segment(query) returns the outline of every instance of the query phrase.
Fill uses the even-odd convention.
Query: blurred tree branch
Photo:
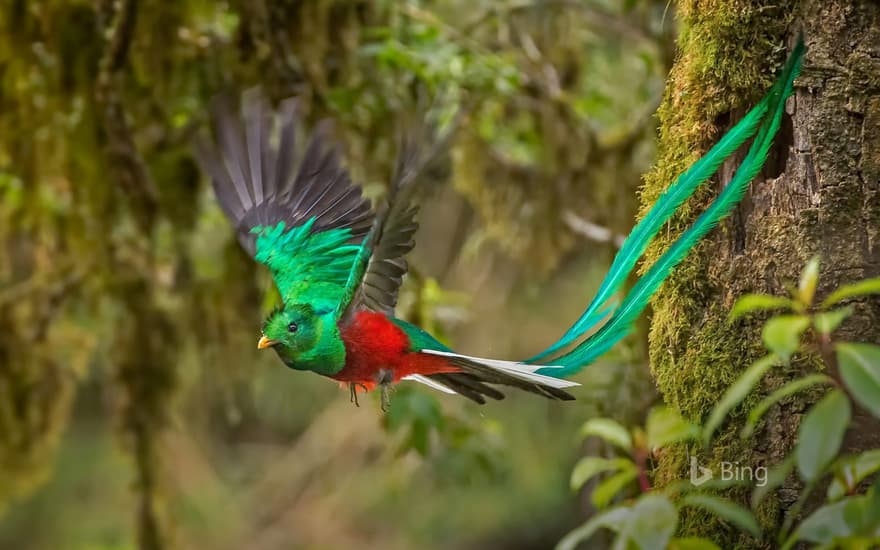
[[[620,248],[626,236],[621,234],[616,234],[611,230],[588,221],[580,217],[572,211],[568,210],[563,213],[563,219],[570,229],[580,235],[588,239],[599,242],[608,242],[613,243],[615,247]]]
[[[488,8],[481,14],[464,25],[463,33],[467,34],[492,20],[509,18],[518,14],[538,10],[544,10],[559,8],[579,12],[583,21],[598,31],[604,33],[620,35],[632,40],[649,41],[658,39],[648,29],[640,25],[634,24],[631,20],[609,12],[602,8],[584,1],[570,0],[541,0],[495,5]]]
[[[158,192],[136,148],[126,116],[120,93],[114,81],[125,67],[130,45],[132,41],[137,17],[138,0],[103,0],[103,16],[102,29],[106,36],[106,46],[99,64],[99,70],[95,90],[96,102],[101,112],[105,131],[107,135],[106,146],[111,162],[117,165],[117,173],[123,190],[131,196],[143,231],[147,231],[151,227],[157,206]]]
[[[166,547],[168,532],[160,510],[160,463],[155,441],[165,424],[167,396],[173,385],[173,361],[162,357],[171,350],[156,351],[156,345],[170,348],[171,341],[157,342],[155,337],[168,323],[150,301],[151,283],[148,270],[132,268],[120,256],[124,254],[118,249],[113,256],[113,268],[120,276],[111,289],[126,309],[130,317],[114,342],[118,383],[123,393],[121,425],[128,440],[135,464],[138,506],[136,517],[137,540],[140,550],[161,550]],[[126,205],[138,221],[141,232],[148,238],[152,235],[158,208],[159,193],[135,144],[124,105],[120,82],[128,63],[128,56],[135,31],[138,12],[138,0],[106,0],[103,5],[101,27],[106,38],[104,51],[99,63],[95,92],[96,103],[101,116],[105,133],[105,149],[122,190],[127,196]],[[145,267],[150,268],[154,262],[150,250],[145,248]]]

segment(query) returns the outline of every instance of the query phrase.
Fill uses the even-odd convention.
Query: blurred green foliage
[[[203,124],[211,95],[260,83],[273,98],[299,94],[310,122],[332,116],[351,170],[372,197],[381,196],[393,163],[395,136],[402,122],[430,111],[443,122],[462,109],[467,115],[450,148],[449,189],[430,195],[399,313],[467,350],[502,356],[528,355],[559,332],[579,311],[606,260],[612,245],[584,240],[567,220],[573,215],[624,234],[633,222],[636,186],[653,153],[654,112],[671,59],[673,26],[664,2],[588,0],[572,2],[487,1],[201,0],[147,3],[130,0],[4,0],[0,16],[0,509],[0,548],[223,548],[378,547],[545,547],[574,522],[577,505],[565,491],[572,430],[585,415],[613,413],[630,422],[651,398],[643,371],[627,368],[641,359],[640,349],[625,349],[583,376],[591,385],[583,403],[562,407],[519,396],[486,409],[401,386],[384,418],[370,400],[357,410],[327,381],[290,372],[253,348],[261,316],[274,305],[270,279],[241,252],[191,157],[190,140]]]
[[[863,428],[851,412],[856,403],[880,419],[880,345],[841,341],[835,331],[854,314],[853,302],[842,308],[830,309],[840,303],[880,293],[880,277],[842,285],[820,303],[813,301],[819,283],[819,257],[811,259],[801,273],[798,285],[785,297],[751,293],[738,299],[731,312],[731,323],[745,314],[768,310],[784,310],[764,323],[763,340],[769,354],[750,365],[726,390],[702,425],[693,424],[666,406],[653,407],[643,428],[628,429],[610,418],[593,418],[580,431],[585,437],[596,436],[615,448],[615,457],[586,456],[572,470],[571,485],[575,491],[590,483],[591,501],[602,510],[563,538],[556,550],[572,550],[605,529],[615,532],[614,548],[719,550],[718,541],[703,537],[674,538],[683,508],[699,508],[709,516],[703,521],[720,522],[735,529],[751,545],[791,549],[810,542],[820,548],[860,549],[877,547],[880,538],[880,449],[844,443],[846,436]],[[795,446],[778,463],[704,462],[720,424],[737,420],[737,409],[749,408],[749,415],[740,437],[759,439],[756,429],[770,408],[811,389],[806,413],[800,415]],[[745,407],[749,396],[771,379],[770,372],[790,365],[794,354],[811,354],[818,350],[823,362],[817,371],[789,380],[752,407]],[[674,450],[675,446],[688,447],[690,478],[660,486],[652,486],[657,476],[654,460]],[[797,495],[780,522],[764,517],[768,496],[780,487]],[[750,510],[734,500],[738,497],[750,501]]]

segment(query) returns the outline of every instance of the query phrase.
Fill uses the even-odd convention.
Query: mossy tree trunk
[[[641,201],[646,208],[686,165],[695,159],[762,96],[802,28],[809,50],[772,155],[738,210],[699,246],[664,286],[654,303],[650,334],[650,351],[653,373],[665,400],[693,419],[704,418],[727,386],[762,352],[758,320],[732,323],[727,318],[736,297],[748,292],[786,293],[785,282],[796,281],[800,268],[815,254],[822,255],[820,297],[838,284],[880,274],[880,24],[880,5],[867,0],[748,1],[736,0],[688,0],[679,3],[682,26],[679,56],[671,73],[660,112],[661,135],[657,165],[647,177]],[[745,465],[773,465],[790,451],[801,415],[815,395],[790,400],[772,413],[755,439],[740,441],[736,416],[710,450],[679,449],[660,458],[660,483],[685,477],[688,453],[701,452],[704,464],[732,461]],[[659,254],[731,177],[739,158],[729,161],[707,187],[671,225],[651,254]],[[880,300],[860,302],[855,316],[841,329],[841,339],[880,342]],[[722,532],[723,527],[696,516],[684,520],[685,531],[714,531],[710,534],[725,547],[757,545],[755,541]],[[758,516],[767,527],[777,524],[798,493],[794,484],[766,501]],[[863,415],[856,417],[847,443],[851,449],[880,445],[880,428]],[[762,395],[785,380],[820,364],[816,357],[802,356],[758,392]],[[742,421],[744,408],[736,413]]]

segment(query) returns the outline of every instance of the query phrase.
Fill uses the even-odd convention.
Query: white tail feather
[[[402,380],[416,381],[434,389],[449,394],[458,394],[454,390],[423,375],[414,374],[403,377]]]
[[[450,357],[456,357],[465,359],[476,362],[491,368],[505,373],[510,376],[526,381],[532,382],[559,389],[579,386],[580,384],[572,381],[539,374],[535,373],[538,369],[543,369],[564,368],[560,366],[535,365],[517,362],[475,357],[449,352],[434,350],[422,349],[421,353]]]

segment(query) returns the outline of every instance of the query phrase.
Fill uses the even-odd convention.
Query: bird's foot
[[[360,407],[357,393],[359,386],[365,393],[369,390],[364,384],[353,382],[349,383],[350,397],[350,402],[354,403],[358,407]]]
[[[381,388],[380,401],[381,410],[387,413],[390,406],[390,395],[393,387],[389,384],[383,384],[379,387]]]
[[[390,394],[392,389],[393,375],[392,371],[383,369],[379,371],[377,378],[377,382],[380,387],[381,395],[380,404],[382,412],[387,412],[390,405]]]

